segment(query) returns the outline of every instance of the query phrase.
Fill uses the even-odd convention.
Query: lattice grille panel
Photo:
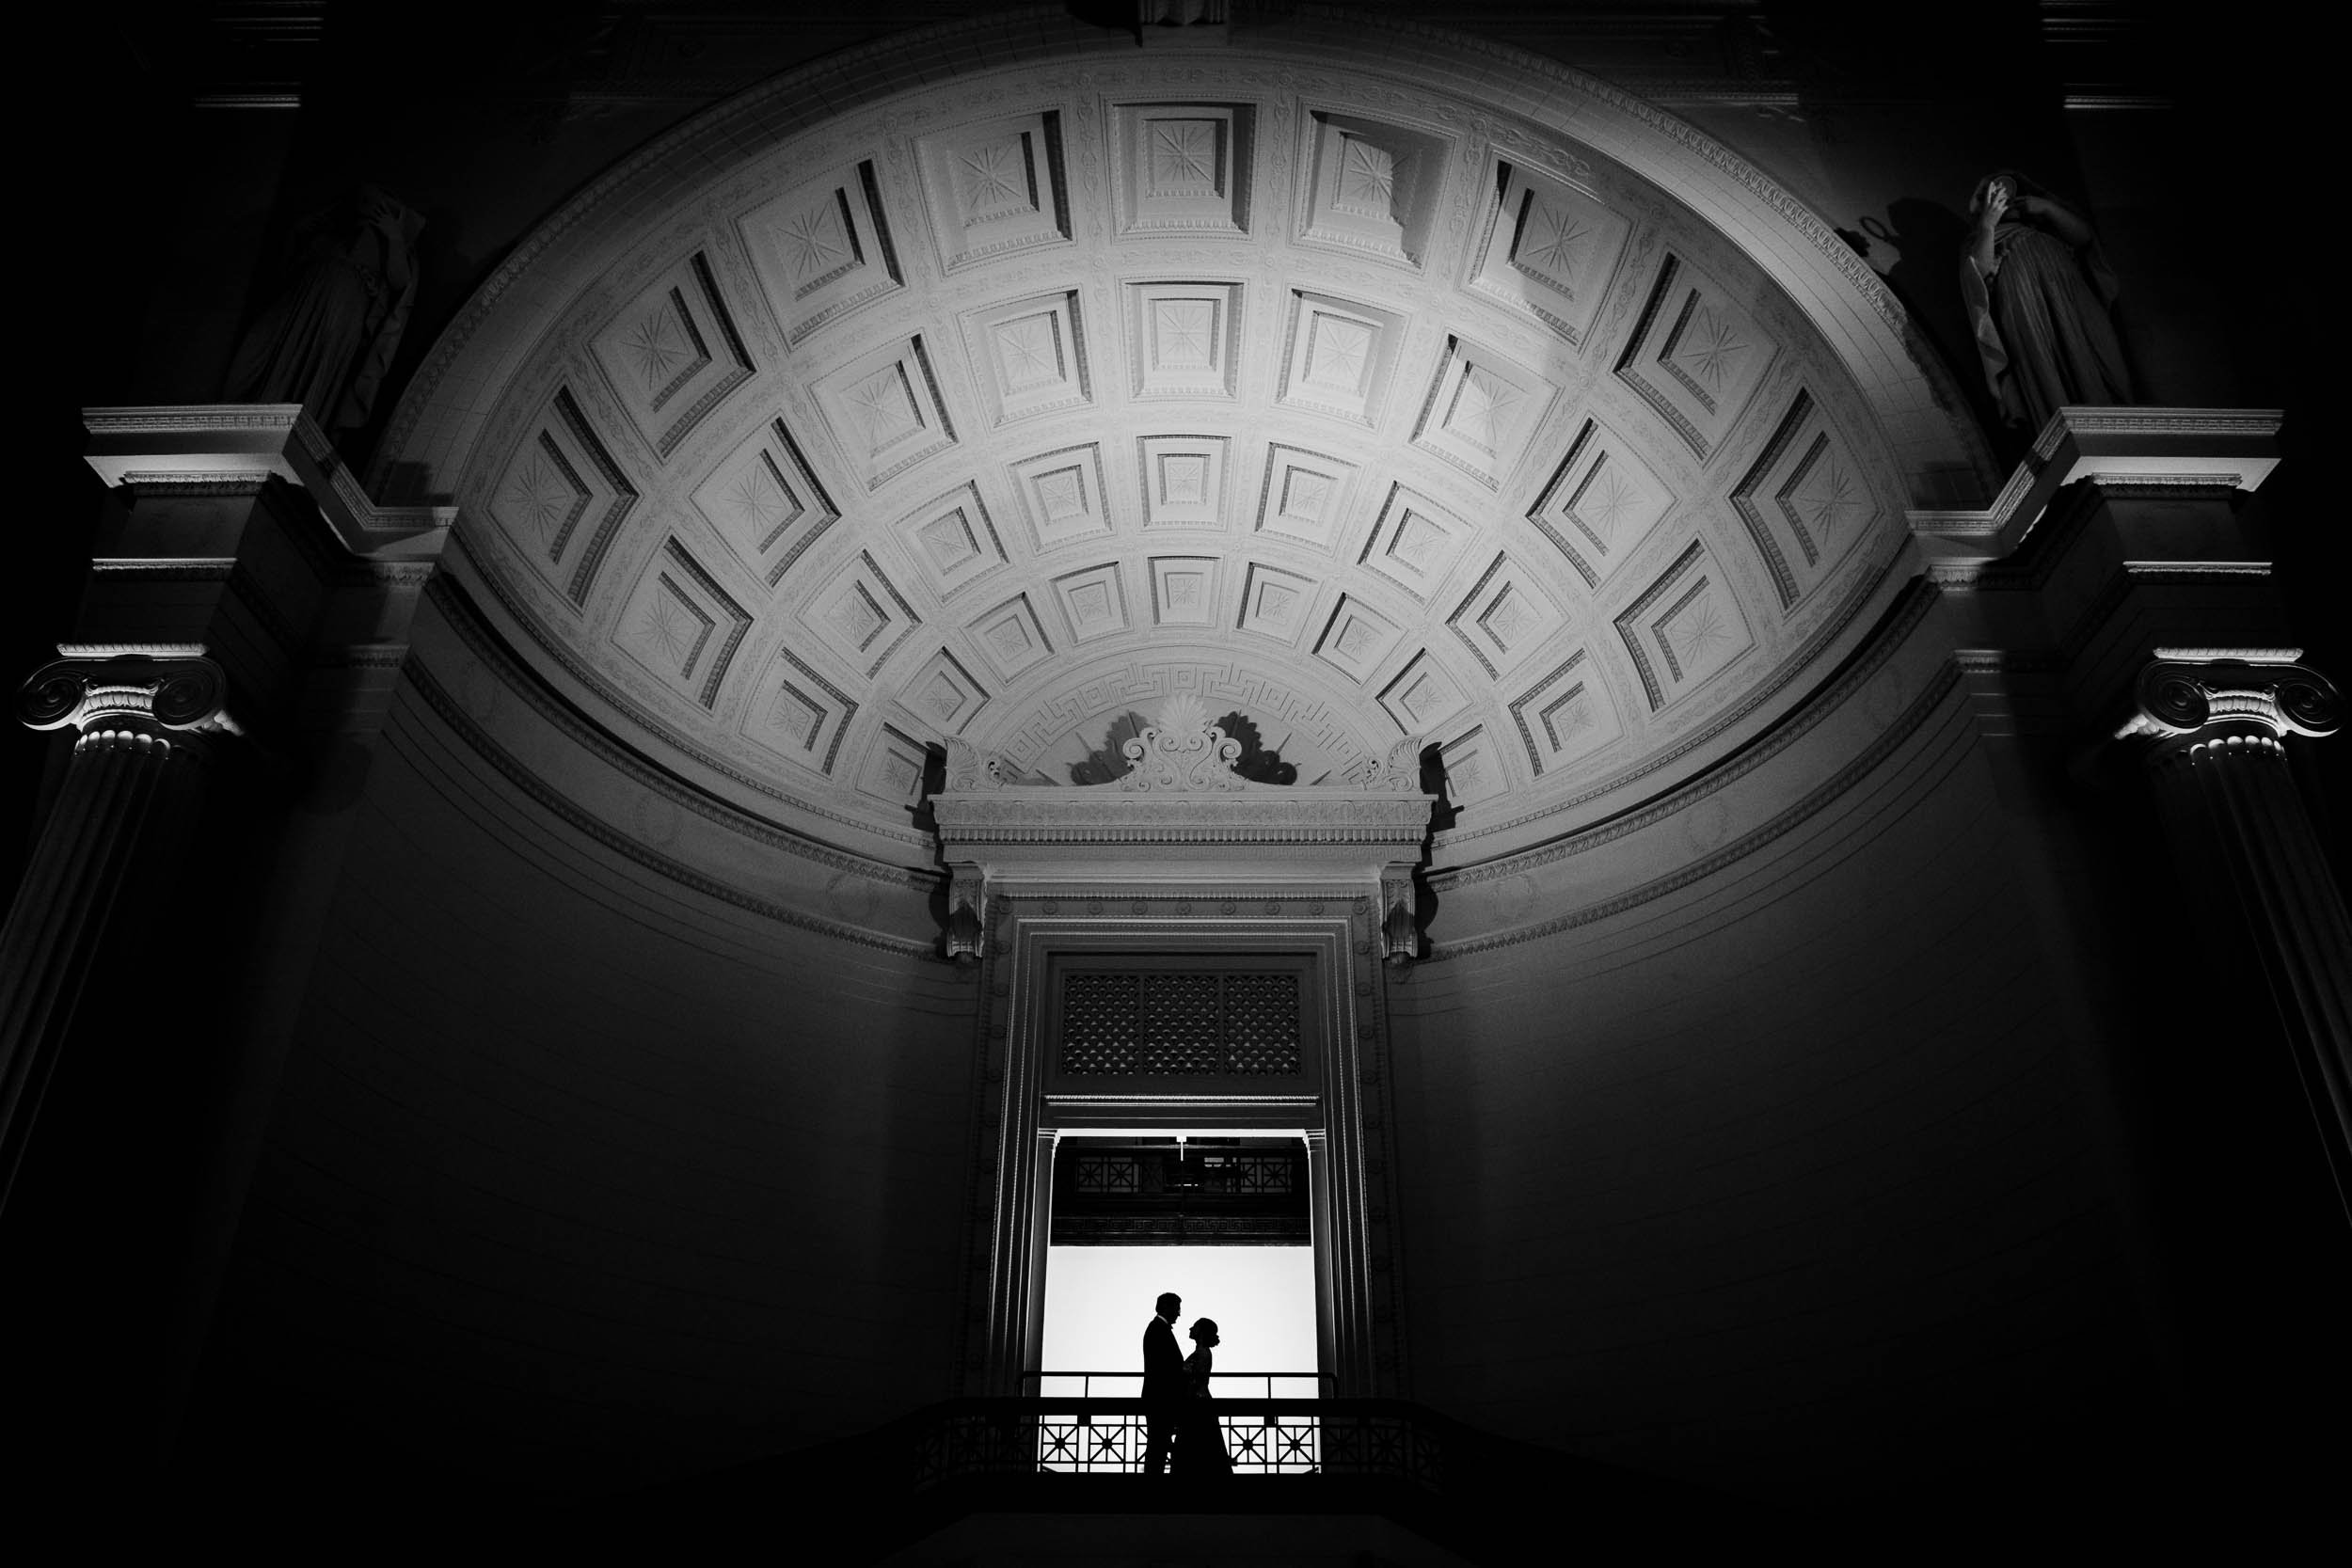
[[[1064,977],[1060,1065],[1065,1072],[1076,1074],[1131,1074],[1137,1071],[1138,976],[1131,974],[1073,973]]]
[[[1241,1074],[1296,1074],[1301,1070],[1299,982],[1295,974],[1237,974],[1224,976],[1229,1070]]]
[[[1297,1075],[1303,1070],[1300,978],[1294,973],[1104,972],[1073,970],[1064,975],[1059,1066],[1064,1074],[1174,1076]]]
[[[1143,976],[1142,1071],[1155,1075],[1193,1075],[1216,1073],[1220,1070],[1219,975],[1189,974],[1153,974]]]

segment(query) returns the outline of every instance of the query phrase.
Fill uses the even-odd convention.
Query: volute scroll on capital
[[[224,670],[197,648],[157,648],[151,651],[84,649],[62,645],[63,657],[38,668],[20,689],[16,705],[19,721],[34,730],[126,728],[198,734],[243,732],[227,711],[228,683]]]
[[[2159,657],[2142,671],[2135,688],[2136,712],[2117,733],[2117,738],[2146,737],[2163,742],[2211,733],[2261,731],[2277,739],[2292,734],[2315,738],[2335,734],[2342,724],[2344,701],[2331,680],[2317,671],[2287,659],[2190,659]]]

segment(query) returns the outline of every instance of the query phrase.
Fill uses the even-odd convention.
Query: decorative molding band
[[[1690,886],[1769,846],[1841,797],[1911,738],[1959,685],[1963,674],[1957,661],[1946,660],[1937,678],[1882,736],[1854,759],[1795,803],[1725,847],[1671,875],[1643,884],[1612,898],[1526,927],[1454,944],[1435,943],[1424,962],[1438,962],[1524,943],[1609,918]]]
[[[183,472],[127,470],[119,475],[117,484],[136,491],[184,497],[247,497],[259,494],[278,475],[265,469],[237,472]]]
[[[1427,805],[1423,802],[1419,824],[1403,819],[1401,814],[1384,813],[1374,820],[1351,820],[1357,801],[1321,802],[1317,807],[1240,814],[1186,813],[1175,820],[1141,820],[1132,816],[1072,822],[1070,814],[1036,808],[1000,815],[982,810],[948,812],[943,797],[936,801],[944,833],[958,847],[977,844],[1159,845],[1181,844],[1387,844],[1416,852],[1425,832]]]
[[[727,885],[617,832],[564,796],[521,762],[467,713],[455,699],[421,663],[411,664],[408,676],[433,710],[473,751],[536,803],[577,831],[616,854],[707,896],[798,929],[908,958],[928,959],[933,956],[933,944],[888,937],[812,916]],[[680,804],[693,804],[672,788],[660,792]]]

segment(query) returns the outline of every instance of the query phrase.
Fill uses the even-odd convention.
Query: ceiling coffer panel
[[[1435,93],[1263,63],[1234,50],[950,77],[818,124],[683,188],[512,376],[477,478],[479,557],[537,638],[645,731],[759,786],[762,810],[914,844],[927,749],[960,736],[1030,777],[1071,783],[1118,760],[1115,727],[1189,689],[1306,778],[1348,778],[1403,733],[1425,735],[1446,777],[1454,843],[1543,836],[1549,800],[1590,811],[1659,754],[1704,758],[1710,727],[1758,722],[1751,692],[1781,689],[1900,544],[1899,472],[1841,363],[1759,268],[1674,197],[1594,151]]]

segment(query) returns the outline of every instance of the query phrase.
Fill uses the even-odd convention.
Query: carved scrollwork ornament
[[[2143,737],[2164,741],[2205,735],[2263,733],[2275,739],[2293,734],[2316,738],[2335,734],[2344,719],[2342,696],[2326,675],[2306,666],[2281,660],[2187,659],[2158,657],[2141,672],[2135,690],[2136,713],[2117,731],[2117,738]]]
[[[1424,742],[1421,735],[1404,736],[1392,743],[1369,786],[1377,790],[1419,793],[1422,787],[1421,755]]]
[[[1003,789],[1006,782],[997,758],[983,753],[967,740],[958,736],[947,736],[945,742],[946,752],[946,784],[948,789],[962,792]]]
[[[129,654],[102,657],[68,657],[40,667],[26,680],[17,698],[19,721],[35,730],[54,730],[71,726],[87,732],[97,729],[191,733],[243,733],[226,710],[228,685],[225,673],[212,659],[176,651],[167,657]]]
[[[1163,709],[1157,725],[1146,728],[1121,746],[1131,769],[1115,782],[1121,792],[1179,792],[1248,789],[1250,784],[1232,769],[1242,754],[1243,745],[1211,721],[1206,707],[1197,696],[1185,692],[1170,700]]]

